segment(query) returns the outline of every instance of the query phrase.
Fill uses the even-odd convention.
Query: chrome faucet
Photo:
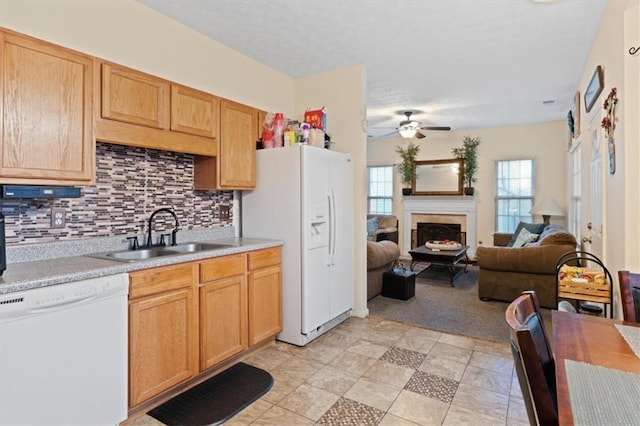
[[[177,233],[179,229],[180,224],[177,216],[173,210],[169,208],[160,208],[153,212],[150,217],[148,223],[148,227],[147,246],[149,247],[153,246],[152,237],[152,228],[153,220],[156,214],[163,212],[170,213],[173,217],[175,221],[175,226],[171,233],[171,240],[170,245],[174,247],[177,243]],[[166,245],[163,238],[158,245]]]

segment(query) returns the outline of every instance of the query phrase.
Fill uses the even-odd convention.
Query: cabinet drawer
[[[149,295],[191,286],[196,281],[198,264],[196,262],[173,265],[145,270],[130,273],[130,299]]]
[[[277,247],[268,249],[255,251],[248,253],[248,268],[250,271],[253,270],[280,264],[282,256],[281,251],[281,247]]]
[[[237,255],[225,256],[204,261],[200,263],[200,282],[203,283],[236,275],[244,274],[245,270],[245,254],[239,254]]]

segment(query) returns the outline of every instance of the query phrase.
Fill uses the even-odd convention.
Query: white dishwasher
[[[109,276],[0,295],[0,425],[115,425],[127,418],[127,310],[128,274]]]

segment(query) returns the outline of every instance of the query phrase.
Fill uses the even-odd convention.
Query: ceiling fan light
[[[410,126],[403,126],[399,128],[399,132],[402,137],[405,138],[411,138],[415,136],[417,132],[417,128]]]

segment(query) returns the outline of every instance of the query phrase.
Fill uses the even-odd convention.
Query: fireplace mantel
[[[470,196],[412,196],[403,198],[403,254],[408,255],[411,245],[411,234],[412,214],[419,214],[466,215],[466,232],[467,244],[469,247],[468,254],[470,258],[475,258],[477,242],[476,217],[476,201],[474,197]]]

